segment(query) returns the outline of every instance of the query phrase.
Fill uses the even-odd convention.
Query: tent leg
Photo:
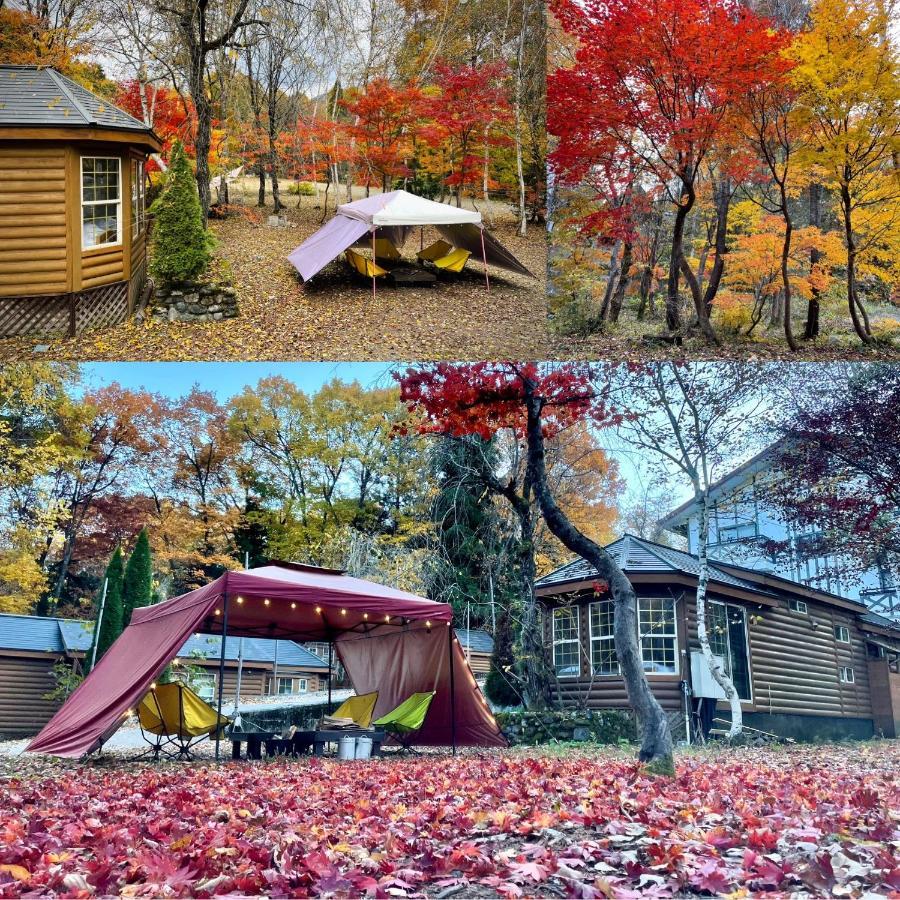
[[[218,680],[218,689],[217,716],[221,719],[222,713],[224,686],[224,675],[226,643],[228,618],[229,598],[225,592],[223,604],[223,619],[222,634],[219,663]],[[216,730],[215,751],[215,758],[218,763],[220,757],[220,746],[221,730],[218,726]]]
[[[372,265],[373,267],[372,272],[373,304],[376,298],[376,280],[375,269],[376,261],[375,256],[376,252],[375,247],[375,232],[373,229],[372,234]]]
[[[448,636],[449,658],[450,676],[449,680],[450,686],[451,733],[452,751],[454,756],[456,753],[456,732],[455,709],[455,676],[454,653],[454,630],[451,623],[448,623]]]
[[[488,268],[486,257],[486,253],[484,237],[484,230],[482,226],[480,230],[481,241],[483,256],[483,261],[485,272],[486,285],[488,293],[490,293],[490,286]]]
[[[329,641],[328,673],[328,697],[327,701],[329,714],[330,715],[332,711],[331,707],[332,701],[332,683],[333,679],[332,675],[333,657],[333,641]]]

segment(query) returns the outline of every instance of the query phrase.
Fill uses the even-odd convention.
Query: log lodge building
[[[51,68],[0,64],[0,335],[71,335],[119,323],[133,312],[144,290],[147,259],[147,222],[145,206],[145,164],[150,153],[160,151],[160,140],[144,123]]]
[[[713,652],[721,657],[741,697],[745,725],[783,736],[809,740],[900,736],[900,626],[860,602],[810,587],[767,571],[758,571],[720,560],[711,560],[707,618]],[[637,595],[640,644],[646,676],[656,697],[673,718],[690,714],[693,721],[729,716],[728,705],[700,653],[696,630],[696,591],[699,568],[697,556],[627,534],[607,547],[627,575]],[[544,637],[555,676],[554,690],[565,705],[583,705],[596,710],[627,707],[624,682],[619,673],[613,639],[613,603],[594,569],[580,558],[537,580],[536,593],[544,609]]]

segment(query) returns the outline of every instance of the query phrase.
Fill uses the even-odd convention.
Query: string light
[[[295,603],[297,602],[292,602],[291,605],[291,609],[296,609],[297,604]]]
[[[221,615],[221,610],[217,608],[216,610],[215,608],[215,615],[217,616]]]
[[[129,717],[132,715],[132,711],[131,709],[127,709],[124,714],[124,717]]]
[[[363,618],[364,620],[368,620],[369,615],[367,612],[363,614]]]
[[[347,610],[344,608],[342,608],[341,611],[341,615],[345,615],[347,614]]]
[[[264,604],[265,606],[269,606],[270,605],[270,601],[267,597],[265,600],[264,598]]]
[[[426,628],[430,629],[431,627],[431,622],[430,620],[426,620],[425,624],[426,626]]]
[[[155,690],[156,686],[156,682],[152,682],[150,686],[151,691],[152,690]]]
[[[390,615],[385,615],[385,622],[389,622],[390,620]]]
[[[322,608],[319,606],[318,605],[315,609],[315,610],[317,614],[321,614],[322,612]]]
[[[244,600],[241,596],[236,597],[238,605],[239,604],[243,604]]]

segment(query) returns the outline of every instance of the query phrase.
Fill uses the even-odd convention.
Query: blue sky
[[[147,363],[128,362],[124,363],[91,363],[80,366],[86,386],[93,388],[117,382],[123,387],[131,389],[144,389],[174,398],[185,395],[196,382],[202,390],[212,391],[222,402],[238,393],[247,385],[254,385],[262,378],[272,375],[280,375],[293,381],[305,392],[314,392],[325,383],[335,378],[348,382],[356,380],[366,387],[390,384],[391,363],[283,362]]]

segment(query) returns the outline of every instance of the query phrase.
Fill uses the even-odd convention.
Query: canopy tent
[[[340,205],[335,216],[289,255],[288,259],[306,282],[352,245],[364,243],[363,235],[371,235],[366,242],[370,246],[376,237],[386,237],[399,248],[405,241],[411,228],[418,226],[433,226],[453,245],[481,256],[485,263],[530,277],[535,276],[523,265],[484,228],[480,213],[429,200],[402,190],[397,190]]]
[[[417,742],[435,746],[505,746],[505,741],[489,711],[452,630],[452,607],[335,571],[277,561],[257,569],[227,572],[206,586],[160,604],[135,610],[130,624],[26,750],[73,758],[100,748],[124,722],[192,633],[332,642],[357,694],[379,691],[374,716],[384,715],[414,693],[431,689],[437,692]],[[218,686],[218,713],[222,710],[225,643],[222,639]]]

